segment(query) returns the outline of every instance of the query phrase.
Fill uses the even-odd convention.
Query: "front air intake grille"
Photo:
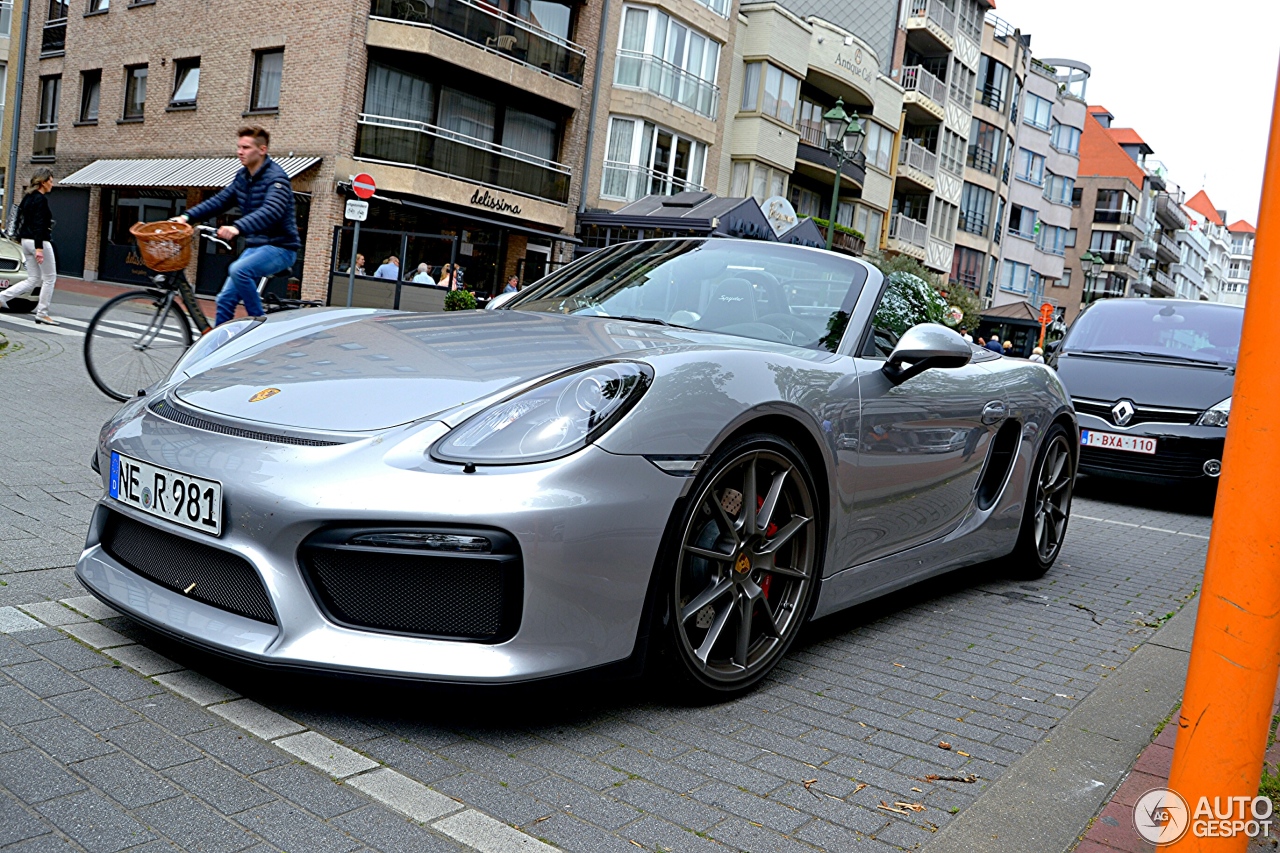
[[[293,445],[322,447],[338,445],[343,442],[298,437],[285,434],[263,432],[225,425],[195,416],[164,400],[158,400],[150,405],[149,409],[154,413],[168,420],[203,430],[226,435],[261,441]]]
[[[17,271],[20,267],[20,262],[16,259],[0,257],[0,272],[12,272]]]
[[[276,622],[263,581],[251,564],[235,554],[142,523],[115,512],[111,512],[100,541],[107,554],[132,571],[156,583],[200,602],[255,620],[272,624]]]
[[[1204,464],[1211,459],[1221,460],[1223,448],[1222,440],[1201,440],[1158,437],[1156,454],[1143,454],[1105,448],[1081,447],[1080,464],[1087,474],[1090,468],[1101,472],[1145,478],[1177,480],[1205,479]]]
[[[523,581],[520,557],[513,537],[497,531],[346,528],[326,530],[309,538],[300,549],[300,565],[322,609],[334,621],[350,627],[405,635],[494,643],[513,637],[520,621]],[[486,553],[464,553],[430,548],[369,546],[355,540],[373,533],[400,533],[425,532],[478,535],[491,542]]]

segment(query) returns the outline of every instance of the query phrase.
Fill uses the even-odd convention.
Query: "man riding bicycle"
[[[246,126],[238,130],[237,156],[243,166],[229,185],[213,197],[190,209],[172,221],[198,221],[221,213],[237,205],[242,217],[233,225],[219,227],[217,237],[229,242],[242,235],[246,238],[246,247],[239,258],[230,265],[228,277],[216,300],[216,325],[232,320],[237,305],[243,302],[249,316],[263,316],[264,310],[257,288],[260,278],[279,274],[292,268],[301,245],[295,219],[295,208],[291,181],[284,169],[268,156],[269,132],[262,127]]]

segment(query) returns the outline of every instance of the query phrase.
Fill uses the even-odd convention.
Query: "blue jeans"
[[[216,324],[220,325],[232,319],[238,304],[243,302],[249,316],[263,316],[264,310],[257,288],[261,277],[276,275],[291,269],[298,255],[295,251],[268,245],[245,249],[239,258],[230,265],[228,277],[216,300]]]

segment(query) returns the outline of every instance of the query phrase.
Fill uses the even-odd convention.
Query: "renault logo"
[[[259,402],[280,393],[280,389],[276,388],[265,388],[255,393],[249,398],[249,402]]]
[[[1121,400],[1114,405],[1111,409],[1111,413],[1113,421],[1116,425],[1122,427],[1128,425],[1132,419],[1135,413],[1135,408],[1133,403],[1128,400]]]

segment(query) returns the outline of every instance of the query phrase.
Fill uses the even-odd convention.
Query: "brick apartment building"
[[[590,105],[601,4],[548,0],[333,0],[320,4],[178,4],[171,0],[77,0],[32,0],[16,172],[9,184],[21,186],[39,164],[49,164],[61,184],[51,197],[61,272],[93,279],[134,282],[144,274],[129,246],[128,227],[137,221],[167,218],[209,196],[232,178],[235,128],[259,123],[272,134],[271,153],[292,175],[304,245],[295,272],[306,296],[325,298],[332,282],[344,281],[351,236],[342,219],[346,181],[360,171],[372,173],[379,187],[360,237],[369,272],[388,255],[398,255],[407,274],[422,261],[436,269],[451,258],[464,266],[469,287],[493,291],[512,272],[532,281],[554,261],[571,255]],[[188,271],[201,292],[217,290],[232,257],[205,246]],[[386,302],[391,292],[370,278],[360,282],[366,302]]]

